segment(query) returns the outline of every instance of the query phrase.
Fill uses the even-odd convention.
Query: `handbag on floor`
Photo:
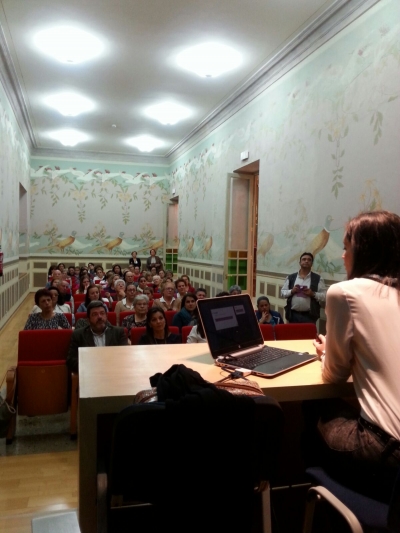
[[[16,410],[4,399],[0,392],[0,438],[6,438],[11,419],[15,414]],[[7,375],[8,369],[0,385],[0,391],[2,387]]]

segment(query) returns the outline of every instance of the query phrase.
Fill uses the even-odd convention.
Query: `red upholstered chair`
[[[140,327],[136,328],[132,328],[131,331],[131,341],[132,345],[137,345],[142,335],[146,334],[146,328],[144,327]]]
[[[176,313],[176,311],[172,311],[172,310],[170,311],[165,311],[166,320],[168,325],[168,326],[172,326],[172,322],[173,318]]]
[[[119,301],[113,301],[111,304],[111,311],[114,311],[116,306],[118,302]]]
[[[156,299],[158,299],[162,297],[162,294],[153,294],[153,298]]]
[[[72,313],[64,313],[64,314],[68,321],[71,327],[73,325],[72,322]]]
[[[86,295],[82,293],[83,294],[79,293],[77,294],[73,294],[73,296],[75,304],[78,304],[77,308],[78,306],[79,308],[79,304],[85,301]]]
[[[76,322],[80,319],[82,318],[86,319],[87,317],[87,313],[85,312],[78,312],[80,313],[75,313],[75,318]]]
[[[181,330],[182,339],[182,343],[185,344],[187,343],[187,338],[189,335],[191,331],[193,326],[183,326]]]
[[[135,311],[125,311],[120,313],[120,325],[122,325],[122,321],[128,316],[136,314],[135,313]]]
[[[38,416],[62,413],[68,411],[68,372],[66,364],[66,360],[70,344],[72,330],[28,330],[19,332],[18,355],[18,361],[16,371],[16,385],[15,406],[19,415]],[[76,436],[77,394],[77,376],[74,377],[72,390],[70,430],[71,436]],[[7,443],[12,442],[13,434],[7,437]]]
[[[317,332],[316,325],[311,323],[296,323],[292,324],[280,324],[275,326],[275,340],[290,340],[313,339],[316,337]]]
[[[270,324],[259,324],[264,341],[271,340],[275,340],[274,326],[273,326]]]
[[[179,328],[176,326],[169,326],[169,330],[171,334],[172,333],[178,335],[180,334]]]
[[[110,323],[114,326],[116,326],[116,313],[114,312],[108,312],[107,314],[107,318]]]

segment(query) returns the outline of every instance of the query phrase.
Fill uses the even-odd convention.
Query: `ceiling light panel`
[[[195,73],[202,77],[216,77],[237,67],[241,64],[242,60],[241,54],[232,48],[222,44],[209,42],[186,49],[177,56],[177,62],[180,67]]]
[[[69,64],[78,64],[93,59],[102,53],[104,48],[100,40],[96,37],[78,28],[66,26],[60,26],[41,31],[35,35],[34,40],[36,47],[46,54],[61,62]]]
[[[150,117],[159,121],[161,124],[168,125],[166,124],[173,125],[189,117],[191,114],[190,110],[187,108],[178,104],[170,102],[165,102],[150,107],[145,110],[145,114]]]
[[[150,152],[157,148],[161,147],[163,144],[163,142],[149,135],[141,135],[127,140],[128,144],[137,148],[143,152]]]
[[[52,95],[48,97],[44,100],[47,105],[55,109],[60,113],[65,116],[70,116],[74,117],[83,113],[91,111],[94,109],[94,105],[92,101],[78,94],[70,92],[63,92],[61,93]]]
[[[80,131],[72,129],[64,129],[56,131],[49,133],[50,138],[57,140],[64,146],[74,146],[79,143],[84,142],[88,140],[88,136]]]

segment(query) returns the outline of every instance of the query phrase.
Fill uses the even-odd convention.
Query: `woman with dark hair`
[[[54,270],[57,270],[57,265],[54,265],[54,264],[50,266],[48,270],[48,280],[51,280],[52,276]]]
[[[187,293],[196,293],[196,291],[194,287],[190,284],[190,280],[189,276],[185,275],[182,275],[180,279],[181,279],[185,282],[186,290]]]
[[[169,330],[164,311],[158,307],[153,307],[147,312],[146,334],[141,337],[138,344],[141,345],[168,344],[177,344],[181,343],[181,335],[177,335],[169,332]]]
[[[40,289],[35,294],[35,303],[39,310],[39,312],[32,313],[29,317],[24,328],[25,330],[48,329],[70,329],[70,325],[63,313],[55,312],[53,302],[53,296],[51,291],[46,289]]]
[[[141,268],[141,261],[137,256],[137,252],[132,250],[131,257],[129,260],[129,264],[135,266],[139,267],[140,270]]]
[[[90,285],[91,284],[90,277],[89,275],[84,275],[80,277],[79,287],[75,294],[86,294],[87,289]]]
[[[87,289],[86,293],[85,302],[81,303],[77,310],[77,312],[81,313],[82,312],[87,312],[87,307],[91,301],[100,300],[101,300],[100,295],[100,287],[96,285],[90,285]]]
[[[187,343],[206,343],[207,341],[204,331],[203,326],[200,319],[197,306],[196,307],[193,317],[194,316],[196,320],[196,325],[193,326],[187,338]]]
[[[395,476],[400,466],[400,358],[398,352],[398,329],[400,321],[400,217],[392,213],[381,211],[361,214],[348,222],[345,230],[343,259],[348,280],[333,285],[328,289],[326,302],[327,336],[319,335],[320,343],[314,342],[317,353],[322,362],[322,377],[324,382],[343,383],[352,375],[355,391],[361,408],[356,410],[340,399],[326,400],[321,404],[306,405],[306,414],[312,414],[318,422],[317,429],[323,446],[316,449],[336,477],[340,477],[349,485],[367,494],[383,498],[390,494]]]
[[[255,313],[257,319],[260,324],[271,324],[269,325],[283,324],[284,322],[280,313],[270,310],[270,304],[269,299],[265,296],[260,296],[257,300],[257,310]]]
[[[112,271],[119,276],[122,277],[122,269],[120,265],[118,264],[114,264],[112,268]]]
[[[53,311],[56,313],[71,313],[71,310],[70,306],[64,303],[64,297],[56,286],[49,286],[48,290],[52,299]],[[36,304],[33,308],[31,312],[33,314],[42,312],[42,309]]]
[[[172,326],[177,326],[181,332],[182,326],[195,325],[196,323],[196,309],[197,295],[190,293],[186,293],[183,297],[181,301],[181,310],[173,316]]]
[[[152,287],[148,287],[148,286],[143,289],[143,294],[147,296],[149,300],[149,302],[154,300],[154,292]]]
[[[63,274],[65,271],[65,264],[61,262],[61,264],[60,262],[57,266],[57,270],[58,270]]]
[[[146,259],[147,270],[151,272],[151,268],[154,267],[156,268],[156,272],[158,272],[160,268],[164,268],[161,260],[159,256],[156,255],[156,250],[154,249],[150,249],[150,256]]]

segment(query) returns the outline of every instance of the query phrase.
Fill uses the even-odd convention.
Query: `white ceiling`
[[[81,130],[91,136],[90,140],[74,148],[90,152],[137,155],[142,153],[127,145],[125,139],[141,134],[149,134],[163,141],[163,147],[153,150],[152,155],[164,156],[169,153],[253,74],[264,65],[266,61],[305,26],[333,4],[334,0],[173,0],[0,0],[0,21],[25,103],[29,122],[34,136],[33,147],[40,149],[64,149],[67,156],[69,149],[47,136],[50,131],[70,127]],[[105,42],[106,53],[92,61],[78,65],[62,64],[40,53],[32,44],[34,35],[39,31],[57,25],[73,25],[92,33]],[[229,45],[242,53],[244,60],[239,68],[217,78],[202,78],[178,68],[175,61],[177,54],[187,47],[207,41],[217,41]],[[93,100],[97,106],[95,111],[75,117],[64,117],[44,104],[43,99],[47,96],[64,90],[73,90]],[[193,112],[191,117],[173,126],[164,126],[143,115],[144,108],[164,100],[174,101],[189,107]]]

